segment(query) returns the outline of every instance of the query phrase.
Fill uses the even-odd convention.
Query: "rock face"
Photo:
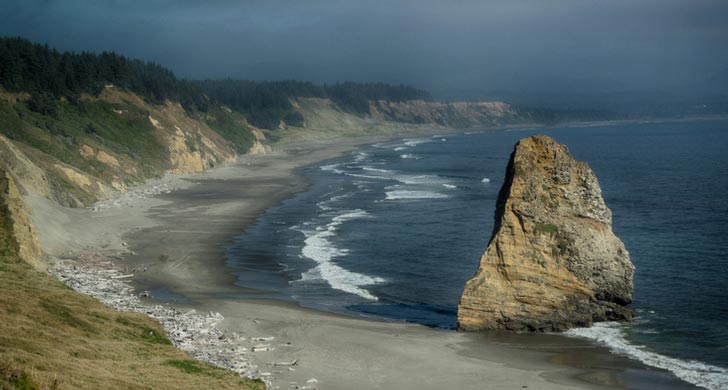
[[[14,182],[13,178],[4,170],[0,168],[0,234],[4,236],[0,238],[0,251],[6,246],[9,246],[14,253],[16,252],[19,258],[29,263],[37,269],[42,270],[45,266],[41,259],[42,254],[36,232],[29,218],[29,214]]]
[[[492,329],[542,331],[562,331],[572,327],[589,326],[595,321],[632,319],[631,311],[625,307],[632,299],[634,269],[624,245],[613,233],[611,227],[611,212],[604,203],[596,176],[586,163],[575,161],[566,147],[545,136],[535,136],[518,141],[508,164],[505,181],[497,199],[494,231],[475,276],[466,283],[458,309],[458,327],[463,330]]]

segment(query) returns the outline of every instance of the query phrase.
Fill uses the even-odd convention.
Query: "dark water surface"
[[[457,303],[465,281],[472,276],[492,231],[495,202],[511,150],[518,139],[535,134],[546,134],[567,145],[576,159],[588,162],[599,178],[607,205],[613,210],[614,231],[625,243],[636,267],[634,304],[638,319],[630,325],[606,324],[569,333],[592,338],[648,364],[670,370],[690,382],[716,388],[728,387],[728,287],[728,121],[700,122],[635,124],[612,126],[472,133],[393,141],[364,148],[345,157],[301,170],[312,182],[311,189],[270,210],[228,250],[228,263],[239,271],[239,285],[266,291],[265,297],[294,300],[308,307],[354,315],[407,321],[443,328],[455,328]]]

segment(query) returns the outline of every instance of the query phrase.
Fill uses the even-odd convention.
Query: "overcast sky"
[[[686,0],[623,0],[445,1],[423,0],[412,1],[260,0],[175,1],[169,0],[124,1],[70,0],[3,0],[0,9],[0,35],[18,35],[62,49],[103,51],[107,50],[164,64],[180,76],[192,78],[299,79],[317,82],[353,81],[381,81],[412,84],[432,90],[540,90],[554,88],[645,90],[695,83],[728,68],[728,1]]]

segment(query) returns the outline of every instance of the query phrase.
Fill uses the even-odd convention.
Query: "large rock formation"
[[[575,161],[566,147],[545,136],[535,136],[518,141],[507,166],[506,177],[497,201],[494,231],[475,276],[467,282],[458,309],[458,327],[463,330],[492,329],[546,331],[561,331],[571,327],[589,326],[595,321],[631,319],[631,311],[625,307],[632,299],[634,269],[624,245],[613,233],[611,227],[611,212],[605,205],[597,179],[586,163]]]

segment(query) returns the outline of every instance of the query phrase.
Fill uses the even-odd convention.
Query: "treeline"
[[[614,111],[606,110],[580,109],[532,108],[534,107],[517,107],[518,111],[523,117],[528,118],[533,122],[548,125],[554,125],[572,122],[605,121],[627,119],[625,115]]]
[[[418,100],[432,101],[432,97],[428,92],[404,85],[393,85],[382,83],[360,83],[348,82],[329,85],[316,85],[310,82],[294,81],[269,81],[261,82],[227,79],[225,80],[206,80],[197,82],[198,86],[211,97],[234,109],[243,113],[253,125],[265,128],[276,128],[281,120],[290,125],[299,126],[303,123],[303,117],[293,109],[290,98],[301,97],[328,98],[343,110],[355,114],[367,114],[369,110],[369,102],[379,100],[397,101]]]
[[[432,96],[427,92],[409,86],[380,83],[360,83],[348,82],[321,86],[309,82],[291,81],[260,82],[228,79],[220,80],[190,81],[178,79],[172,71],[158,64],[125,57],[112,52],[98,54],[87,52],[61,52],[46,45],[38,44],[22,38],[0,38],[0,84],[6,91],[31,93],[31,97],[27,103],[31,110],[54,117],[60,99],[64,98],[75,104],[83,93],[98,95],[106,85],[110,84],[137,94],[152,103],[161,103],[166,100],[177,101],[189,112],[207,112],[213,103],[212,98],[244,114],[250,123],[263,128],[276,128],[281,120],[293,126],[303,124],[303,117],[292,108],[290,97],[314,97],[330,99],[342,109],[355,114],[365,114],[369,112],[369,102],[379,100],[397,101],[416,100],[432,100]]]
[[[63,97],[74,103],[82,93],[97,95],[108,83],[135,93],[154,103],[160,103],[167,99],[180,102],[187,110],[206,111],[209,106],[209,99],[191,82],[177,79],[173,72],[155,63],[132,59],[110,52],[98,54],[85,52],[80,53],[60,52],[45,45],[37,44],[22,38],[0,38],[0,86],[9,91],[31,93],[32,97],[28,104],[31,109],[45,114],[54,115],[56,102]]]

